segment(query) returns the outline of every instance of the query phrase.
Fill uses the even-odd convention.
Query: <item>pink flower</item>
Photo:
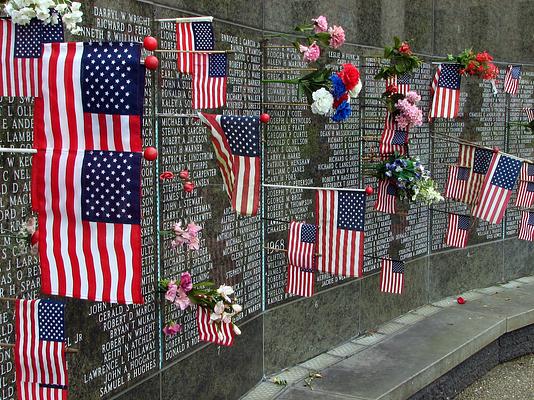
[[[187,231],[192,237],[196,237],[201,230],[203,229],[201,226],[197,225],[193,222],[192,222],[187,225]]]
[[[167,291],[165,295],[166,300],[173,302],[174,302],[175,298],[176,298],[178,286],[176,285],[175,281],[170,281],[167,287]]]
[[[400,112],[400,114],[396,116],[395,121],[397,122],[399,129],[406,129],[410,128],[414,126],[422,126],[422,110],[418,108],[415,104],[411,103],[407,98],[400,100],[394,105]]]
[[[326,17],[321,15],[315,19],[312,19],[312,20],[314,24],[314,28],[316,33],[325,32],[328,30],[328,25]]]
[[[316,41],[315,41],[308,47],[301,45],[299,45],[299,49],[302,54],[303,52],[303,59],[308,62],[313,62],[317,60],[320,56],[320,49],[318,45],[317,46]]]
[[[180,281],[180,288],[181,288],[186,292],[190,292],[193,287],[192,280],[191,276],[189,272],[184,272],[181,274]]]
[[[181,308],[179,309],[184,310],[187,308],[191,305],[191,302],[185,291],[181,288],[181,287],[177,289],[177,296],[174,301],[175,306]]]
[[[180,235],[184,233],[186,231],[184,230],[183,230],[181,225],[181,221],[180,221],[176,223],[175,224],[173,229],[176,234],[176,235]]]
[[[172,323],[167,324],[163,329],[163,334],[164,332],[165,336],[173,336],[175,335],[182,330],[182,326],[180,324],[174,323],[170,322]]]
[[[421,100],[421,96],[416,92],[414,91],[410,91],[406,94],[406,98],[410,103],[414,104],[420,101]]]
[[[345,40],[345,33],[343,28],[339,26],[334,25],[334,26],[329,28],[328,31],[331,35],[329,44],[332,48],[336,49],[340,47],[344,44]]]
[[[193,250],[198,251],[200,247],[200,242],[198,237],[192,237],[189,242],[188,244],[188,248],[191,250]]]

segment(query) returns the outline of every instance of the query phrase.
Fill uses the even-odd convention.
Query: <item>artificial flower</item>
[[[240,313],[242,310],[242,306],[238,304],[232,304],[232,308],[235,314],[236,313]]]
[[[340,97],[335,99],[333,103],[333,108],[336,109],[341,103],[350,101],[349,100],[349,96],[348,92],[346,92]]]
[[[181,288],[186,292],[190,292],[193,287],[192,278],[189,272],[184,272],[181,274],[180,281],[180,288]]]
[[[233,325],[233,329],[235,334],[237,335],[241,335],[242,332],[241,331],[234,323]]]
[[[175,335],[181,331],[182,330],[182,326],[181,325],[176,323],[171,322],[167,324],[166,325],[163,329],[163,334],[164,332],[165,336],[171,337]]]
[[[351,90],[355,88],[355,86],[359,83],[360,79],[360,74],[358,69],[354,65],[350,64],[343,64],[343,70],[339,74],[347,90]]]
[[[165,299],[172,302],[176,299],[178,287],[175,281],[170,281],[168,285],[167,286],[167,291],[165,295]]]
[[[332,121],[338,122],[342,121],[346,119],[351,115],[352,111],[350,105],[347,101],[344,101],[337,107],[332,117]]]
[[[164,181],[165,180],[170,180],[174,178],[174,173],[170,171],[166,171],[161,174],[160,175],[160,180]]]
[[[408,55],[412,54],[412,51],[410,46],[405,40],[400,46],[398,50],[400,53],[404,54],[408,54]]]
[[[221,321],[223,316],[224,310],[225,309],[223,301],[218,301],[214,306],[213,310],[210,316],[210,320],[213,321]]]
[[[332,48],[336,49],[340,47],[344,44],[345,40],[345,33],[343,28],[339,26],[334,25],[334,26],[329,28],[328,31],[330,33],[330,37],[329,44]]]
[[[191,305],[191,301],[188,296],[186,292],[180,287],[177,290],[177,295],[174,301],[174,304],[182,310],[186,309]]]
[[[354,88],[348,92],[350,97],[353,98],[359,97],[358,96],[361,91],[363,86],[361,80],[360,80]]]
[[[314,24],[314,29],[316,33],[326,32],[328,29],[328,23],[326,17],[322,15],[314,19],[311,20]]]
[[[203,228],[193,222],[190,222],[187,226],[187,230],[190,235],[194,237],[196,237],[198,234]]]
[[[234,291],[232,287],[230,286],[225,285],[221,285],[217,290],[217,293],[227,301],[231,303],[230,295],[234,294]]]
[[[315,41],[309,46],[307,46],[299,45],[299,51],[304,54],[303,55],[303,59],[308,62],[314,62],[320,57],[321,51],[319,46],[318,46],[316,41]]]
[[[337,74],[332,74],[330,78],[330,80],[332,83],[332,88],[331,92],[333,96],[337,99],[345,94],[347,90],[345,85],[343,82],[342,78]]]
[[[312,93],[312,97],[314,101],[311,105],[311,109],[312,113],[322,115],[327,115],[331,112],[334,99],[333,95],[329,91],[324,88],[320,88],[320,89]]]

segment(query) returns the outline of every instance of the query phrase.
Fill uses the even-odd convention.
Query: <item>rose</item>
[[[329,28],[328,31],[330,34],[330,39],[329,44],[332,48],[336,49],[340,47],[344,44],[345,40],[345,33],[343,28],[339,26],[334,25],[334,26]]]
[[[343,64],[343,70],[338,74],[341,78],[345,86],[349,91],[355,88],[360,80],[360,74],[358,69],[354,65],[350,64]]]
[[[332,109],[332,105],[334,101],[334,99],[332,95],[329,91],[324,88],[321,88],[314,92],[313,91],[312,97],[314,101],[311,106],[312,113],[322,115],[326,115],[330,113]]]
[[[166,180],[170,180],[174,178],[174,176],[173,172],[169,171],[166,171],[161,174],[160,175],[160,180],[164,181]]]
[[[322,16],[320,16],[314,19],[311,20],[314,24],[314,28],[316,33],[326,32],[328,29],[328,25],[326,17]]]
[[[392,84],[386,86],[386,93],[389,94],[394,94],[398,92],[398,87],[396,85]]]
[[[315,41],[308,47],[301,45],[299,45],[299,51],[304,54],[303,55],[303,59],[308,62],[313,62],[317,60],[320,56],[320,47],[318,46],[316,41]]]
[[[491,61],[493,60],[493,58],[490,54],[485,51],[484,52],[478,53],[476,56],[476,61],[480,62],[481,63]]]
[[[410,45],[406,42],[402,42],[398,50],[401,54],[405,54],[410,55],[412,52]]]

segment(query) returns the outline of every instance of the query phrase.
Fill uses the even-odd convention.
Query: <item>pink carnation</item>
[[[184,310],[190,306],[191,302],[186,292],[180,287],[177,291],[177,296],[174,301],[174,304],[182,310]]]
[[[414,91],[410,91],[406,94],[406,98],[410,103],[414,104],[420,101],[421,100],[421,96],[416,92]]]
[[[191,276],[189,272],[184,272],[181,274],[180,281],[180,287],[186,292],[187,292],[191,291],[193,287],[192,280]]]
[[[302,54],[303,52],[303,58],[305,61],[312,62],[316,61],[320,56],[320,49],[314,40],[314,42],[308,47],[301,45],[299,45],[299,49]]]
[[[328,31],[330,34],[330,40],[329,44],[332,48],[336,49],[340,47],[344,44],[345,40],[345,33],[343,28],[339,26],[334,25],[334,26],[329,28]]]
[[[422,126],[422,110],[418,108],[415,104],[411,103],[407,98],[400,100],[394,105],[400,112],[400,114],[396,116],[395,121],[397,122],[399,129],[408,129],[414,126]]]
[[[325,17],[321,15],[315,19],[311,19],[314,23],[314,28],[316,33],[325,32],[328,30],[328,25],[326,17]]]
[[[164,336],[173,336],[175,335],[182,330],[182,326],[180,324],[174,323],[169,323],[171,324],[167,324],[163,329],[163,333],[166,335]]]

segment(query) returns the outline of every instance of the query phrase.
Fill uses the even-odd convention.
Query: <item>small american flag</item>
[[[523,181],[519,181],[517,196],[515,204],[517,207],[530,208],[534,203],[534,182]]]
[[[242,215],[256,215],[258,211],[260,196],[261,164],[260,135],[260,123],[258,117],[227,116],[199,113],[199,118],[211,128],[211,139],[219,167],[223,178],[224,186],[233,208],[237,212]]]
[[[214,343],[223,346],[233,346],[235,334],[233,328],[232,323],[223,323],[225,322],[216,323],[211,321],[211,315],[210,311],[201,306],[197,306],[197,327],[199,335],[199,340],[202,341]]]
[[[404,74],[399,77],[395,75],[387,78],[386,81],[386,87],[392,85],[393,85],[397,86],[398,92],[399,94],[406,95],[410,90],[410,85],[411,75],[407,74]]]
[[[525,162],[523,162],[520,173],[519,180],[523,181],[534,182],[534,164]]]
[[[55,385],[48,385],[36,383],[26,382],[17,382],[17,400],[67,400],[68,396],[68,389],[61,386]]]
[[[407,147],[408,141],[408,132],[405,130],[399,129],[396,122],[392,120],[391,116],[387,112],[386,114],[384,127],[380,141],[379,148],[379,153],[382,155],[390,155],[396,152],[401,155],[406,154]]]
[[[534,241],[534,212],[522,211],[521,215],[521,219],[519,227],[518,239],[523,240],[530,241]]]
[[[382,259],[381,264],[380,287],[381,292],[387,293],[398,294],[402,294],[404,287],[404,275],[405,269],[404,262],[388,259]]]
[[[378,211],[390,214],[396,214],[396,196],[397,192],[395,184],[388,180],[379,180],[377,192],[377,199],[373,208]]]
[[[177,50],[187,52],[179,52],[178,54],[177,61],[178,71],[189,75],[193,70],[193,51],[210,51],[214,49],[214,36],[212,23],[208,21],[200,21],[196,22],[192,21],[190,22],[180,22],[176,24],[176,36]]]
[[[493,154],[491,150],[479,148],[475,148],[474,154],[474,158],[466,196],[464,202],[468,204],[477,204],[480,198],[481,189],[489,169]]]
[[[34,17],[28,25],[21,25],[15,24],[9,19],[0,19],[0,41],[1,45],[0,60],[0,96],[38,97],[39,85],[38,66],[41,55],[41,47],[43,43],[64,42],[63,26],[61,18],[56,25],[46,24]]]
[[[527,116],[527,119],[529,123],[533,121],[534,119],[534,108],[524,108],[524,110]]]
[[[474,155],[476,147],[472,145],[464,144],[460,144],[459,147],[459,153],[458,158],[457,165],[461,167],[467,167],[471,168],[473,164],[474,159]]]
[[[468,235],[470,227],[470,217],[465,215],[460,215],[452,213],[448,213],[448,223],[447,232],[445,238],[445,245],[452,247],[462,248],[466,247],[468,239]]]
[[[287,281],[285,289],[286,293],[304,297],[309,297],[313,296],[314,292],[314,273],[312,269],[308,268],[303,268],[288,264],[287,275]]]
[[[141,45],[132,43],[45,43],[42,60],[42,95],[35,100],[34,147],[38,150],[33,160],[32,179],[32,205],[39,215],[39,247],[43,293],[99,301],[127,303],[142,303],[141,278],[140,180],[141,176],[141,121],[144,87],[144,67],[140,65]]]
[[[505,76],[504,83],[504,92],[515,96],[518,92],[519,83],[521,74],[521,65],[509,65]]]
[[[467,192],[468,184],[471,172],[470,168],[464,167],[452,166],[448,166],[448,178],[444,196],[451,199],[464,202]]]
[[[501,222],[507,207],[514,186],[517,180],[521,166],[521,161],[515,158],[509,157],[499,153],[495,153],[492,160],[487,174],[482,187],[479,201],[473,210],[473,216],[480,219],[496,224]]]
[[[291,265],[302,268],[313,269],[315,265],[315,260],[316,258],[315,251],[317,232],[317,228],[315,225],[296,222],[297,221],[292,221],[289,228],[288,243],[288,261]]]
[[[318,271],[340,276],[358,277],[362,275],[364,238],[365,212],[366,207],[365,203],[366,197],[365,192],[355,191],[322,189],[317,191],[316,198],[316,213],[318,220],[318,253],[322,255],[318,259]]]
[[[66,389],[68,381],[65,353],[65,321],[64,316],[65,304],[50,300],[17,300],[15,310],[15,361],[17,382],[21,383],[21,392],[19,392],[19,399],[32,399],[31,392],[39,388],[25,383],[45,385],[53,385]],[[30,393],[25,393],[27,388]]]
[[[214,109],[226,105],[227,78],[227,54],[216,54],[194,53],[193,58],[194,68],[192,73],[193,77],[193,109]]]
[[[431,90],[433,97],[429,118],[456,118],[459,112],[460,90],[461,78],[459,64],[440,64],[433,80]]]

